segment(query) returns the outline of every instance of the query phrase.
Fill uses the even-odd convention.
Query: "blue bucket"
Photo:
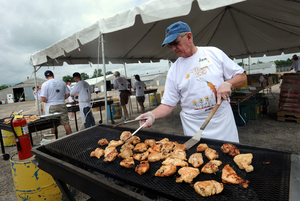
[[[116,102],[112,104],[111,105],[112,113],[111,115],[110,113],[110,108],[109,106],[107,107],[108,119],[111,119],[111,116],[112,114],[113,119],[118,119],[122,117],[122,109],[120,105],[120,102]]]

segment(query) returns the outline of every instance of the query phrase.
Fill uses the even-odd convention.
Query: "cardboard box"
[[[273,83],[273,78],[274,77],[270,76],[268,78],[268,85],[272,85]]]

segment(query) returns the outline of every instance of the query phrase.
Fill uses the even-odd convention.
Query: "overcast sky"
[[[29,62],[31,55],[47,47],[77,31],[91,25],[101,18],[109,17],[150,0],[117,0],[113,1],[105,0],[42,0],[38,1],[28,0],[0,0],[0,34],[1,32],[0,42],[1,46],[0,51],[0,85],[4,84],[11,85],[24,81],[29,77],[33,78],[33,68]],[[66,75],[71,75],[75,72],[86,72],[90,77],[98,66],[81,65],[71,66],[65,65],[62,67],[49,68],[54,72],[56,78],[60,79]],[[126,75],[131,76],[137,73],[142,74],[139,69],[145,69],[145,73],[165,72],[169,67],[167,61],[162,61],[161,63],[145,64],[130,64],[130,71]],[[279,57],[263,58],[258,59],[264,62],[291,58],[290,54]],[[123,65],[107,65],[106,69],[112,71],[118,70],[124,75]],[[37,77],[44,78],[43,72],[48,68],[43,67],[37,72]],[[253,58],[251,62],[257,62],[257,58]]]

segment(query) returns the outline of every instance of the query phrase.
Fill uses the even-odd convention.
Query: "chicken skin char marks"
[[[167,158],[166,160],[161,163],[164,165],[173,165],[177,166],[186,167],[188,166],[188,163],[185,161],[180,159],[172,158]]]
[[[149,151],[145,151],[147,152],[136,154],[134,154],[133,157],[135,160],[142,161],[147,159],[149,155]]]
[[[125,159],[133,156],[133,153],[131,149],[129,148],[128,148],[124,150],[119,154],[118,153],[118,157]]]
[[[223,144],[221,147],[222,152],[225,153],[229,153],[229,155],[234,156],[238,155],[239,153],[240,155],[240,151],[232,144],[226,143],[227,144]]]
[[[213,160],[220,157],[219,156],[219,155],[216,150],[209,148],[208,147],[205,151],[205,155],[209,160]]]
[[[197,193],[204,197],[207,197],[213,195],[218,194],[222,192],[224,188],[222,183],[220,183],[214,180],[211,180],[207,181],[199,181],[194,184],[194,188]]]
[[[129,131],[123,131],[121,135],[120,136],[120,140],[124,141],[128,139],[131,135],[132,133]]]
[[[129,143],[135,145],[139,143],[140,143],[140,138],[136,136],[133,136],[131,137],[124,142]]]
[[[183,182],[184,180],[187,183],[191,183],[195,177],[197,177],[200,172],[198,168],[188,167],[183,167],[178,170],[178,174],[181,175],[179,178],[176,178],[176,182],[179,183]]]
[[[120,165],[126,168],[134,168],[135,166],[134,160],[133,157],[128,157],[130,158],[123,159],[120,163]]]
[[[126,149],[133,149],[134,147],[134,145],[128,143],[124,143],[126,144],[123,144],[120,150],[120,152],[124,151]]]
[[[205,164],[201,170],[201,172],[209,174],[215,173],[215,172],[219,171],[218,165],[219,167],[222,163],[221,161],[217,160],[212,160],[210,161],[206,164]]]
[[[249,181],[246,181],[241,178],[237,176],[236,172],[227,164],[222,170],[222,182],[225,183],[236,184],[240,184],[245,188],[249,187],[248,186]]]
[[[143,142],[149,147],[150,147],[156,144],[156,140],[154,139],[147,139]]]
[[[176,173],[177,169],[175,165],[164,165],[160,167],[155,174],[155,176],[162,177],[167,177],[172,175]]]
[[[162,143],[161,152],[166,153],[168,153],[172,151],[173,149],[174,143],[172,142],[167,142],[163,144]]]
[[[199,167],[204,163],[202,155],[202,153],[196,153],[192,154],[189,158],[188,161],[194,168],[198,168]]]
[[[240,169],[245,169],[246,172],[250,172],[254,170],[254,167],[251,165],[253,156],[251,153],[247,153],[249,154],[240,154],[234,157],[233,161],[237,164]]]
[[[175,158],[183,160],[187,160],[186,157],[186,152],[182,150],[178,149],[176,150],[174,150],[171,154],[170,156],[173,158]]]
[[[170,154],[167,153],[153,152],[149,154],[148,157],[148,161],[151,162],[156,162],[160,160],[165,159],[168,157],[169,157]]]
[[[103,138],[99,140],[98,143],[100,146],[103,146],[108,144],[108,140],[105,138]]]
[[[144,143],[140,143],[136,144],[136,145],[133,150],[136,152],[145,152],[146,151],[148,146]]]
[[[140,175],[144,174],[145,173],[149,170],[150,166],[148,161],[141,161],[139,165],[136,166],[135,171]]]

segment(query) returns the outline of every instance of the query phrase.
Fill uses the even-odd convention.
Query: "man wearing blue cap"
[[[54,75],[52,71],[48,70],[44,73],[46,79],[49,80],[42,84],[41,93],[41,100],[46,103],[46,110],[47,114],[58,112],[62,113],[61,117],[60,124],[63,125],[67,134],[71,134],[72,133],[71,128],[69,124],[68,111],[65,101],[65,99],[69,97],[70,93],[69,89],[67,87],[66,83],[61,80],[55,79],[54,80]],[[52,128],[52,133],[54,133],[54,128]]]
[[[244,73],[244,69],[239,66],[234,62],[222,51],[215,47],[198,47],[193,44],[193,36],[190,28],[186,23],[179,21],[169,26],[166,30],[165,35],[165,39],[162,44],[162,48],[166,45],[179,57],[168,72],[162,104],[150,112],[142,114],[137,118],[148,117],[147,122],[144,128],[149,127],[154,123],[155,119],[163,118],[172,112],[176,105],[180,100],[182,109],[180,115],[185,135],[192,136],[199,131],[201,126],[208,116],[215,105],[220,104],[219,108],[205,129],[202,133],[202,137],[207,138],[229,141],[234,142],[239,142],[237,130],[234,119],[233,113],[228,98],[231,93],[231,89],[236,88],[246,82],[247,78]],[[221,99],[228,100],[221,104]],[[144,119],[141,123],[145,123]]]

